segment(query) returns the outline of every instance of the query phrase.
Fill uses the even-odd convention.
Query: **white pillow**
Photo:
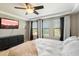
[[[79,41],[79,37],[77,37],[78,39]]]
[[[65,40],[63,42],[64,46],[65,45],[69,43],[78,39],[76,36],[72,36],[70,37],[69,37]]]
[[[66,45],[64,47],[62,51],[62,55],[65,56],[79,56],[79,41],[77,40],[75,41],[73,41]]]

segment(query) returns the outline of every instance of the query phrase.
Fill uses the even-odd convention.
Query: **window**
[[[45,20],[43,22],[43,27],[42,31],[43,29],[43,35],[42,33],[43,37],[44,38],[49,38],[49,21]]]
[[[37,21],[33,21],[32,24],[32,31],[33,39],[39,38],[38,37],[38,22]]]
[[[43,23],[42,31],[43,29],[43,35],[42,33],[43,37],[43,38],[47,38],[56,39],[60,39],[61,33],[60,29],[61,31],[60,26],[60,19],[58,18],[56,19],[51,19],[43,20],[42,25]]]
[[[64,21],[63,20],[65,19],[61,20],[60,18],[50,18],[52,19],[40,20],[36,21],[32,21],[32,35],[33,39],[39,38],[38,37],[38,33],[39,35],[39,37],[42,38],[54,39],[59,40],[63,40],[64,26]],[[39,27],[39,28],[38,29],[38,27]]]

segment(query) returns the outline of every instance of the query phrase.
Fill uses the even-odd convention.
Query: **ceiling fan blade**
[[[38,6],[34,7],[36,9],[34,10],[42,9],[45,7],[43,6]]]
[[[33,12],[38,15],[39,13],[36,11]]]
[[[19,7],[14,7],[17,9],[25,9],[27,8]]]

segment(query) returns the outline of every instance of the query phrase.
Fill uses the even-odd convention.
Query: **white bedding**
[[[38,56],[60,56],[61,54],[62,46],[62,42],[60,41],[48,39],[39,38],[39,39],[34,40],[34,42],[35,42],[38,53]]]
[[[79,38],[78,38],[74,36],[72,37],[70,37],[65,40],[66,41],[61,41],[50,39],[45,39],[41,38],[31,41],[29,41],[14,47],[6,51],[0,52],[0,55],[4,55],[15,56],[23,56],[24,55],[25,56],[30,55],[28,56],[32,55],[30,56],[36,56],[34,55],[38,56],[36,55],[41,56],[79,56],[79,39],[78,41]]]
[[[40,38],[32,41],[34,41],[35,42],[38,53],[38,56],[79,56],[79,40],[76,39],[79,39],[75,36],[73,36],[68,38],[64,41],[60,41],[51,39],[46,39]]]
[[[74,41],[78,39],[78,37],[74,36],[70,36],[72,37],[69,37],[63,41],[63,45],[65,46],[65,45]]]
[[[63,56],[79,56],[79,40],[74,40],[76,41],[71,42],[68,44],[64,46],[62,53]]]

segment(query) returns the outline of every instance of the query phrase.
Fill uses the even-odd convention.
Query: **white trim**
[[[30,20],[40,19],[44,19],[54,17],[64,16],[65,15],[73,13],[70,11],[66,11],[68,12],[61,12],[59,13],[46,15],[33,18],[30,18]]]
[[[0,11],[0,13],[6,15],[6,16],[10,16],[16,18],[24,20],[27,20],[24,18],[19,16],[9,13],[2,11]]]

